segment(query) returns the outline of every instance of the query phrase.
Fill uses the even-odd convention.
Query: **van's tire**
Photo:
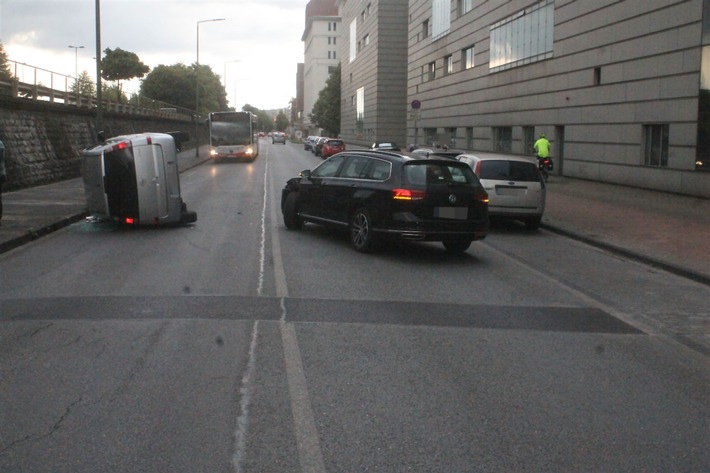
[[[364,253],[371,252],[375,246],[375,238],[372,226],[372,220],[369,211],[364,207],[356,210],[351,217],[348,231],[351,244],[356,251]]]
[[[283,210],[283,218],[285,226],[290,230],[300,230],[304,224],[298,214],[299,202],[299,197],[297,192],[290,192],[285,199]]]

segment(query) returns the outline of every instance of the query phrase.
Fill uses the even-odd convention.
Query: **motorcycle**
[[[542,158],[538,156],[538,165],[540,172],[543,177],[545,182],[548,180],[549,175],[549,171],[552,171],[554,167],[552,159],[549,157]]]

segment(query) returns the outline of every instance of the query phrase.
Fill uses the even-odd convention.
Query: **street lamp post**
[[[195,139],[196,149],[195,156],[199,159],[199,141],[198,137],[199,125],[199,31],[200,23],[209,22],[224,21],[224,18],[215,19],[201,20],[196,22],[196,70],[195,68],[196,75],[195,79],[196,83],[196,87],[195,124]]]
[[[224,92],[225,96],[225,100],[226,100],[227,92],[227,65],[228,63],[232,63],[241,62],[241,60],[239,59],[234,59],[236,60],[226,61],[224,64],[224,75],[222,79],[223,81]]]
[[[75,84],[77,84],[77,94],[78,92],[78,49],[82,49],[84,48],[83,44],[82,46],[77,46],[69,45],[68,48],[72,48],[75,49]]]

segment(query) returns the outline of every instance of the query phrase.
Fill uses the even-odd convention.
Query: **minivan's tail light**
[[[394,200],[409,200],[407,201],[424,200],[426,193],[420,190],[400,189],[393,189],[392,192]]]
[[[129,147],[129,142],[125,141],[122,141],[112,146],[112,150],[113,152],[125,149]]]

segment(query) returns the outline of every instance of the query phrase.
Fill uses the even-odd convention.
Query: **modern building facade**
[[[306,6],[305,29],[302,38],[304,45],[302,133],[306,136],[312,134],[319,134],[319,132],[311,122],[309,116],[330,74],[340,62],[341,28],[341,22],[335,0],[310,0]]]
[[[341,135],[347,142],[368,146],[377,141],[394,141],[402,146],[406,145],[407,83],[407,64],[408,0],[338,0],[338,4],[343,26],[341,49]]]
[[[492,150],[531,156],[533,143],[541,132],[552,142],[557,171],[569,176],[700,196],[710,197],[710,157],[709,104],[704,99],[710,75],[710,33],[708,13],[710,0],[649,0],[643,1],[589,0],[410,0],[409,9],[407,103],[420,102],[419,112],[409,113],[408,140],[420,145],[443,144],[469,150]]]

